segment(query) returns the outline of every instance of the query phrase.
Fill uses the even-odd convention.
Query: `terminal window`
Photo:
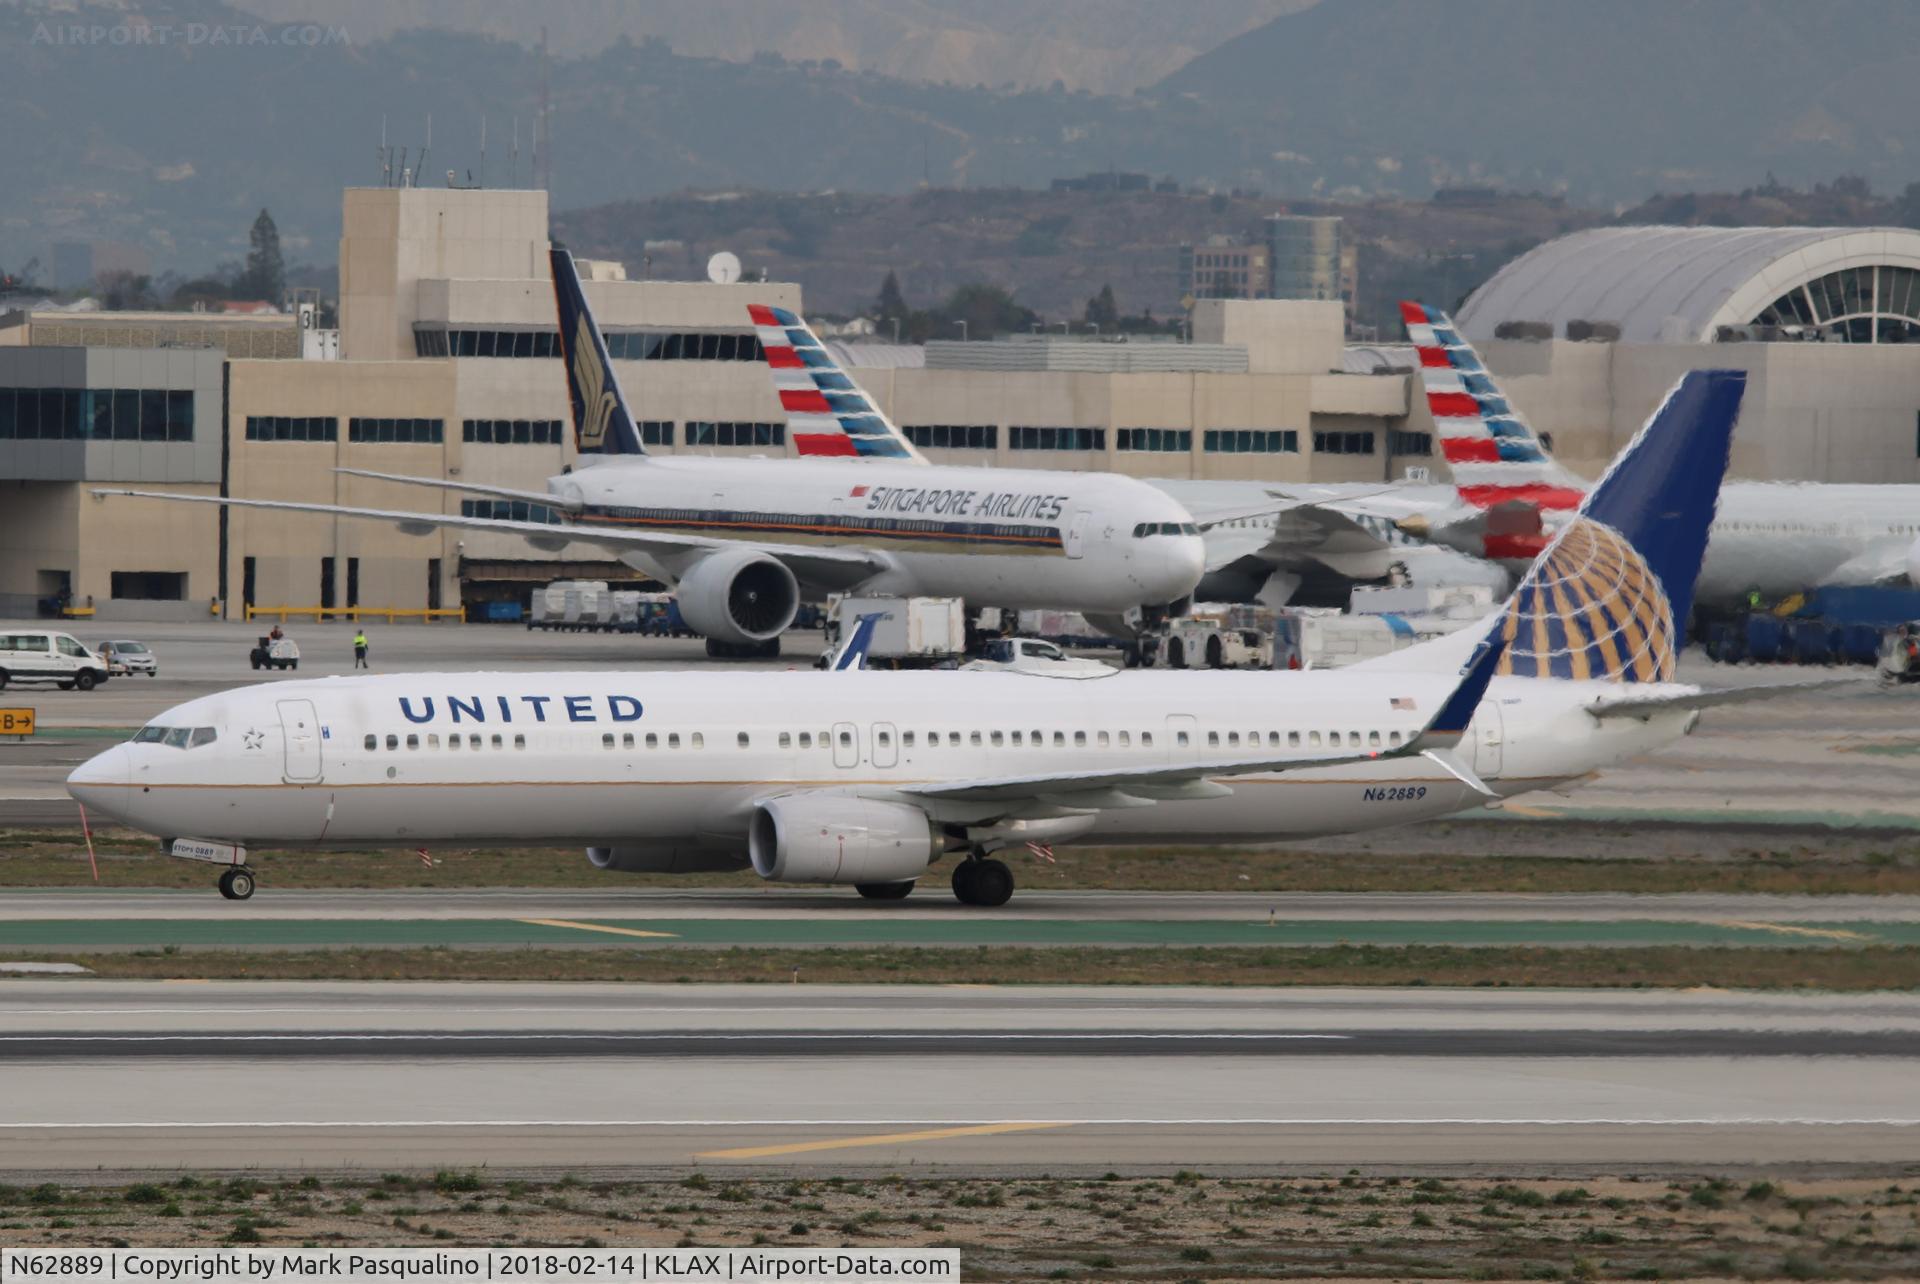
[[[1206,430],[1203,440],[1204,450],[1209,453],[1297,453],[1299,446],[1298,430],[1239,429]]]
[[[333,417],[248,416],[245,425],[245,438],[251,441],[332,442],[338,440],[338,419]]]
[[[1316,453],[1370,455],[1375,454],[1375,438],[1372,432],[1350,432],[1327,431],[1314,433],[1314,449]]]
[[[735,332],[671,332],[650,331],[603,333],[610,358],[618,360],[704,360],[759,362],[765,355],[755,334]],[[414,330],[417,357],[494,358],[554,358],[562,355],[557,332],[550,330],[510,330],[467,328],[444,328],[428,325]]]
[[[556,445],[561,443],[561,421],[556,419],[540,420],[481,420],[469,419],[463,421],[463,442],[493,444],[546,444]]]
[[[756,336],[749,333],[665,332],[606,333],[605,338],[611,358],[623,360],[674,360],[763,361],[764,352]]]
[[[1193,434],[1191,430],[1152,428],[1124,428],[1117,430],[1116,443],[1119,451],[1189,453],[1192,447]]]
[[[352,418],[349,422],[349,438],[351,442],[374,443],[417,443],[438,444],[443,441],[444,421],[439,419],[385,418]]]
[[[1088,451],[1104,451],[1106,447],[1106,432],[1101,428],[1052,427],[1044,426],[1014,426],[1009,429],[1010,448],[1017,450]]]
[[[183,572],[129,571],[113,571],[110,577],[111,596],[115,599],[132,600],[166,600],[177,601],[185,599],[187,575]]]
[[[1430,433],[1394,430],[1390,437],[1390,453],[1397,455],[1413,455],[1426,456],[1432,454],[1432,437]]]
[[[0,388],[0,440],[62,440],[190,442],[194,439],[194,394],[191,390],[131,389]]]
[[[644,420],[639,425],[642,443],[647,445],[673,446],[675,437],[675,425],[673,421]]]
[[[903,432],[914,446],[930,448],[995,450],[998,443],[997,425],[935,424],[904,425]]]
[[[686,425],[686,445],[735,446],[784,446],[786,439],[786,425],[771,422],[689,421]]]

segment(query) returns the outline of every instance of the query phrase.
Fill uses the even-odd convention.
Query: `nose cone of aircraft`
[[[126,745],[117,745],[83,762],[67,778],[68,793],[84,806],[99,811],[117,814],[125,806],[131,779],[131,752]]]
[[[1196,535],[1181,535],[1166,540],[1164,567],[1165,580],[1159,600],[1167,602],[1174,602],[1193,593],[1205,573],[1206,553],[1203,537]]]

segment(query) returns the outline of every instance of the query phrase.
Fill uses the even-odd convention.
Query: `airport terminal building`
[[[0,616],[30,616],[45,599],[92,605],[101,619],[240,617],[245,607],[451,609],[524,596],[533,585],[558,577],[637,578],[587,545],[541,551],[518,537],[450,531],[407,534],[386,523],[90,496],[100,486],[540,519],[539,508],[339,474],[345,468],[536,490],[575,461],[548,274],[545,192],[372,187],[345,193],[338,338],[301,333],[306,317],[37,312],[0,315]],[[1905,346],[1919,303],[1920,233],[1697,229],[1697,235],[1636,243],[1633,231],[1601,250],[1570,236],[1523,256],[1469,300],[1459,319],[1526,413],[1575,469],[1595,476],[1683,369],[1727,363],[1755,371],[1734,463],[1743,477],[1920,481],[1920,349]],[[998,341],[836,345],[851,372],[931,458],[959,465],[1115,470],[1133,475],[1293,482],[1393,480],[1415,467],[1444,475],[1407,349],[1345,347],[1339,300],[1207,300],[1195,304],[1190,343],[1027,336]],[[650,450],[744,456],[789,454],[785,421],[747,316],[750,303],[805,310],[795,284],[628,281],[618,264],[582,263],[586,285]],[[1681,256],[1643,274],[1622,269],[1655,252]],[[1589,293],[1567,288],[1584,270]]]

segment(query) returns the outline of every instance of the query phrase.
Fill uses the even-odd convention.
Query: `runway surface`
[[[903,902],[870,903],[841,890],[575,892],[527,890],[264,891],[246,903],[225,902],[210,892],[20,891],[0,900],[0,951],[163,947],[272,949],[449,946],[469,948],[638,948],[680,946],[1274,945],[1403,944],[1634,946],[1657,945],[1879,945],[1920,943],[1920,897],[1679,895],[1468,895],[1074,892],[1031,892],[998,911],[982,912],[931,889]]]
[[[1072,1172],[1187,1167],[1213,1172],[1310,1166],[1491,1167],[1514,1171],[1803,1164],[1886,1165],[1920,1160],[1920,996],[1427,991],[451,985],[35,981],[0,984],[0,1168],[11,1180],[57,1171],[259,1166],[270,1170],[486,1164],[498,1170],[655,1170],[697,1165],[773,1168]]]

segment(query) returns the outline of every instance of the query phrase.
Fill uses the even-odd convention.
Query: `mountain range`
[[[434,122],[421,182],[527,183],[542,76],[551,84],[553,201],[563,211],[687,190],[904,193],[923,187],[1045,187],[1052,177],[1118,169],[1170,177],[1183,186],[1318,199],[1424,198],[1437,187],[1470,184],[1562,194],[1570,204],[1624,209],[1654,192],[1755,186],[1770,172],[1790,184],[1856,173],[1884,192],[1912,180],[1915,124],[1906,102],[1920,56],[1920,8],[1906,0],[1607,0],[1320,0],[1201,0],[1155,7],[1138,0],[704,0],[699,6],[586,0],[544,11],[499,0],[142,0],[0,0],[0,173],[0,267],[13,268],[65,238],[122,241],[183,274],[241,256],[256,211],[274,211],[289,258],[325,264],[336,254],[341,187],[381,181],[376,152],[383,127],[413,168]],[[1121,94],[1066,85],[1065,48],[1088,52],[1074,83],[1132,86]],[[980,58],[948,63],[912,52],[971,43]],[[549,23],[550,62],[528,40],[538,22]],[[177,34],[165,42],[131,38],[159,28]],[[521,150],[510,166],[507,141],[517,124]]]

